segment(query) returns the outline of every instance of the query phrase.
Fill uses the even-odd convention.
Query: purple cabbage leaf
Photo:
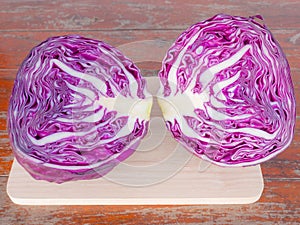
[[[203,159],[222,166],[246,166],[258,164],[275,156],[288,147],[292,140],[294,131],[296,113],[294,91],[288,62],[279,44],[267,28],[256,21],[260,16],[247,18],[220,14],[207,20],[195,24],[181,34],[167,52],[159,75],[161,86],[158,96],[160,105],[168,128],[172,133],[175,139],[186,147],[191,152]]]
[[[145,89],[145,79],[141,77],[140,71],[131,60],[127,58],[115,48],[103,42],[74,35],[50,38],[34,48],[22,64],[17,74],[10,101],[8,113],[8,129],[14,154],[19,163],[36,179],[59,183],[74,180],[81,180],[97,178],[103,176],[132,154],[146,133],[152,104],[152,97]]]

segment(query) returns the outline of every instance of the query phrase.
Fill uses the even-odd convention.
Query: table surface
[[[0,224],[121,224],[197,224],[201,222],[208,224],[239,224],[243,223],[260,224],[300,224],[300,137],[299,106],[297,110],[297,119],[294,140],[287,150],[276,157],[262,164],[265,186],[262,197],[258,202],[248,205],[212,205],[180,206],[173,205],[159,206],[21,206],[13,204],[6,194],[6,185],[13,157],[6,129],[6,123],[8,102],[17,70],[24,58],[32,48],[48,37],[66,34],[78,34],[88,37],[103,40],[114,46],[118,46],[137,41],[154,40],[171,42],[175,40],[179,34],[192,24],[210,17],[218,13],[246,16],[261,14],[264,18],[264,22],[269,28],[280,43],[290,63],[295,90],[296,98],[299,103],[300,73],[300,13],[300,0],[281,1],[277,0],[253,1],[223,0],[211,2],[202,0],[198,1],[187,0],[173,1],[136,0],[100,1],[76,1],[66,0],[60,1],[0,0],[0,152]],[[159,62],[137,63],[145,76],[156,75],[161,66]]]

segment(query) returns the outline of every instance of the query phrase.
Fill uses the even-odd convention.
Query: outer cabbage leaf
[[[152,97],[145,89],[145,79],[142,78],[139,70],[134,63],[115,48],[103,42],[78,36],[63,36],[50,38],[33,49],[21,66],[18,72],[13,89],[8,112],[8,129],[14,154],[19,163],[35,178],[60,183],[72,180],[79,180],[97,178],[106,174],[120,162],[132,154],[147,130],[152,101]]]
[[[256,22],[256,18],[263,19],[259,16],[247,18],[220,14],[205,21],[195,24],[181,34],[167,52],[159,76],[161,83],[161,87],[159,95],[159,103],[162,109],[167,126],[175,138],[189,150],[201,158],[222,166],[246,166],[260,163],[273,157],[287,148],[292,141],[295,123],[295,100],[289,65],[287,60],[280,46],[266,26]]]

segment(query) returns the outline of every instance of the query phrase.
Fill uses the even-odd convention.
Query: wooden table
[[[51,36],[75,33],[88,37],[103,40],[113,45],[117,46],[135,41],[152,40],[174,41],[179,34],[193,23],[208,18],[217,13],[225,13],[244,16],[262,14],[267,25],[281,45],[288,58],[291,68],[297,99],[299,103],[300,75],[300,4],[299,0],[293,0],[281,1],[277,0],[251,1],[220,0],[213,3],[206,1],[181,0],[174,3],[170,1],[139,0],[123,1],[101,1],[91,0],[74,2],[70,0],[59,1],[1,0],[0,5],[0,224],[148,224],[196,224],[203,222],[210,224],[300,224],[300,119],[300,107],[297,108],[297,120],[294,140],[288,149],[277,157],[262,164],[265,186],[262,197],[257,203],[246,205],[231,205],[161,206],[20,206],[12,203],[6,193],[6,185],[13,157],[6,129],[6,123],[8,102],[17,70],[21,63],[32,47]],[[155,75],[160,68],[160,63],[138,63],[145,75]]]

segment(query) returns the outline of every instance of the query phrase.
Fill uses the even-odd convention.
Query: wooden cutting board
[[[118,166],[105,177],[93,180],[77,181],[58,184],[35,180],[14,160],[10,173],[7,185],[7,192],[12,201],[17,204],[32,205],[132,205],[183,204],[246,204],[255,202],[260,198],[264,185],[260,165],[240,168],[225,168],[210,164],[194,156],[176,142],[165,128],[157,102],[154,99],[154,103],[151,115],[150,128],[148,133],[135,153]],[[156,93],[158,86],[158,78],[147,78],[148,88],[151,93]]]

